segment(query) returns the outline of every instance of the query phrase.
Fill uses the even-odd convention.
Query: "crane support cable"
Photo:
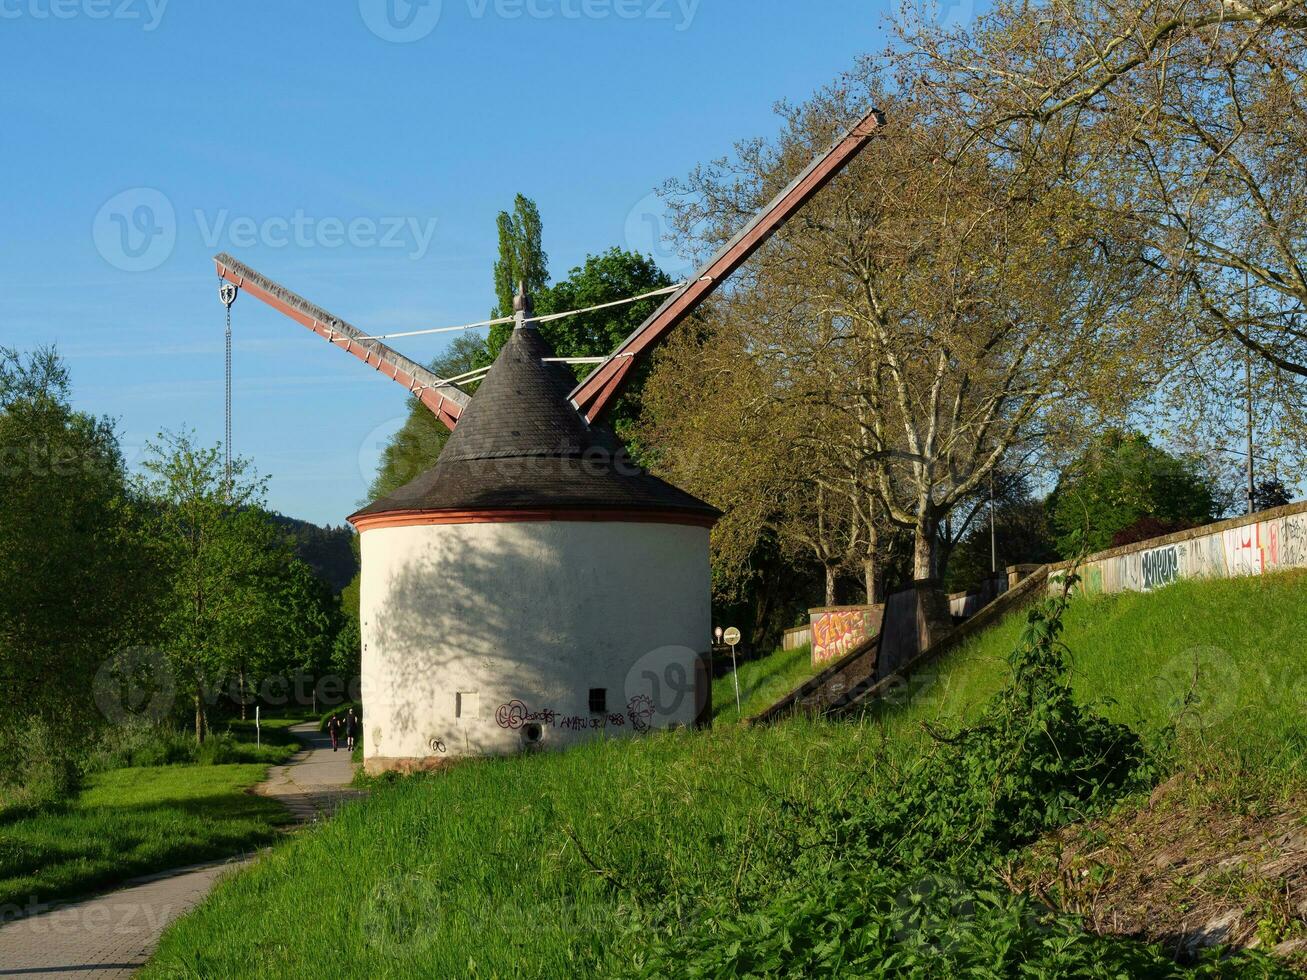
[[[635,303],[647,299],[670,294],[681,290],[688,282],[682,281],[670,286],[632,297],[580,309],[547,315],[532,317],[530,322],[537,323],[551,322],[569,317]],[[459,332],[511,323],[515,322],[515,317],[509,316],[462,325],[369,336],[358,338],[365,340],[387,340],[444,333]]]

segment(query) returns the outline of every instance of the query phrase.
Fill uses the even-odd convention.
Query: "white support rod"
[[[576,310],[530,318],[529,323],[545,323],[569,317],[603,310],[669,294],[678,291],[685,286],[686,282],[680,282],[671,286],[623,299]],[[514,317],[504,317],[457,326],[436,328],[364,337],[359,339],[375,341],[452,332],[458,332],[516,322]]]

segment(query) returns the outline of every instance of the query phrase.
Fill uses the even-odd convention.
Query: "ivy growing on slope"
[[[1178,964],[1159,947],[1090,935],[1074,917],[1052,912],[1005,887],[1000,874],[1004,859],[1053,828],[1099,813],[1128,794],[1151,787],[1158,774],[1138,735],[1072,698],[1067,650],[1060,639],[1067,592],[1031,610],[1022,640],[1011,657],[1010,683],[993,699],[981,724],[932,733],[931,747],[889,787],[813,805],[778,800],[778,810],[792,810],[786,831],[756,845],[760,857],[786,872],[751,890],[738,880],[691,899],[674,895],[634,905],[627,940],[611,950],[613,972],[645,977],[854,976],[1083,976],[1087,977],[1288,976],[1271,959],[1254,955],[1222,960],[1216,951],[1199,963]]]

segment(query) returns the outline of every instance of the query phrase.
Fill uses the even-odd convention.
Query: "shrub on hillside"
[[[977,726],[933,732],[934,748],[880,792],[851,792],[797,814],[788,839],[756,844],[758,861],[779,859],[791,872],[753,893],[733,883],[687,903],[687,896],[651,897],[634,918],[623,953],[633,955],[635,976],[849,975],[1148,975],[1175,966],[1161,950],[1087,935],[1074,917],[1051,913],[1007,889],[998,874],[1003,859],[1049,830],[1100,811],[1126,793],[1152,785],[1156,776],[1139,736],[1072,698],[1066,649],[1059,640],[1066,594],[1031,612],[1021,643],[1011,657],[1011,678]],[[613,880],[628,879],[634,869],[613,869]],[[796,808],[792,802],[777,801],[778,811]]]
[[[80,769],[77,748],[62,737],[43,719],[34,716],[18,727],[5,733],[8,749],[0,784],[5,790],[0,812],[7,814],[20,810],[25,812],[47,809],[62,805],[76,793],[80,784]]]
[[[98,734],[87,755],[85,766],[87,772],[101,772],[130,767],[151,767],[194,762],[196,748],[194,736],[165,726],[143,723],[131,723],[108,727]]]
[[[99,734],[86,756],[83,766],[87,773],[104,772],[121,768],[195,764],[200,765],[218,765],[278,761],[288,750],[268,739],[261,748],[228,732],[210,734],[202,744],[197,744],[192,733],[158,725],[135,723],[126,725],[109,727]]]

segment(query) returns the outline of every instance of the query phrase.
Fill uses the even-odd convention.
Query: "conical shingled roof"
[[[437,511],[466,512],[500,511],[657,512],[683,515],[697,523],[710,523],[722,515],[712,506],[637,467],[614,434],[601,424],[590,424],[573,408],[568,397],[575,382],[565,365],[543,361],[554,356],[549,344],[529,322],[515,329],[457,425],[436,465],[409,483],[351,516],[350,521],[388,514]]]

